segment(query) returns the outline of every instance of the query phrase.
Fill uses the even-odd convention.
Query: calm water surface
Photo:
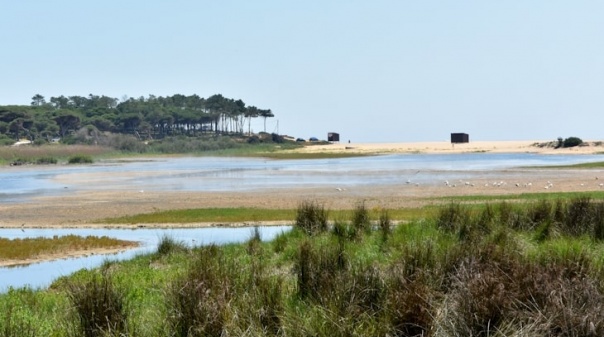
[[[34,196],[57,195],[86,190],[115,190],[226,191],[237,191],[300,187],[369,185],[398,183],[410,176],[423,183],[439,183],[444,179],[466,178],[478,172],[506,169],[522,166],[562,165],[604,160],[604,155],[544,155],[523,153],[512,154],[469,153],[465,154],[411,154],[312,160],[270,160],[258,158],[226,158],[204,157],[162,158],[140,161],[107,161],[85,166],[34,166],[14,168],[0,168],[0,203],[21,202]]]

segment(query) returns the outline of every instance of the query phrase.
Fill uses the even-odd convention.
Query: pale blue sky
[[[340,132],[342,139],[357,142],[446,141],[451,132],[468,132],[472,140],[553,140],[559,137],[579,136],[585,140],[604,140],[604,1],[511,0],[331,1],[226,0],[222,1],[94,0],[0,0],[0,105],[29,103],[37,92],[47,97],[96,94],[120,98],[154,95],[195,94],[205,97],[218,93],[263,108],[271,108],[277,117],[267,120],[267,130],[299,137],[325,137],[328,131]],[[262,131],[262,121],[258,121],[253,130]]]

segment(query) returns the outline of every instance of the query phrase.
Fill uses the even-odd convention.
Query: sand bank
[[[589,154],[604,153],[604,142],[600,141],[586,141],[584,145],[570,148],[559,148],[557,149],[552,146],[546,146],[552,143],[551,141],[536,140],[534,141],[472,141],[468,143],[463,143],[453,144],[447,141],[435,142],[382,143],[336,143],[324,145],[310,145],[294,151],[309,153],[315,152],[350,153],[372,154],[407,153],[457,153],[480,152],[505,153],[530,153],[553,154]]]

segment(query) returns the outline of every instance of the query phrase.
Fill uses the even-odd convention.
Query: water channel
[[[81,236],[106,236],[126,240],[139,242],[141,246],[120,253],[107,255],[92,255],[85,257],[63,259],[20,266],[0,268],[0,292],[4,292],[10,287],[21,287],[28,286],[34,288],[47,287],[51,282],[59,277],[67,275],[84,268],[90,269],[99,266],[107,260],[121,260],[130,259],[140,254],[154,252],[160,240],[164,237],[168,237],[192,247],[210,244],[222,244],[244,242],[253,235],[254,227],[226,228],[193,228],[171,229],[27,229],[23,231],[19,229],[0,229],[0,236],[10,239],[35,238],[42,237],[49,238],[74,234]],[[290,226],[270,226],[268,227],[258,227],[261,239],[270,240],[279,234],[290,229]]]

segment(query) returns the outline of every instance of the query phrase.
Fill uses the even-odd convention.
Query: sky
[[[266,131],[298,137],[326,139],[328,132],[338,132],[343,142],[411,142],[448,140],[452,132],[467,132],[471,140],[552,140],[574,136],[587,140],[604,140],[604,1],[516,0],[418,0],[322,0],[291,1],[275,0],[170,0],[52,0],[0,0],[0,105],[28,105],[35,94],[46,96],[103,95],[117,98],[198,94],[205,98],[217,93],[271,111],[276,115],[266,121]],[[265,129],[260,118],[252,127],[255,132]]]

